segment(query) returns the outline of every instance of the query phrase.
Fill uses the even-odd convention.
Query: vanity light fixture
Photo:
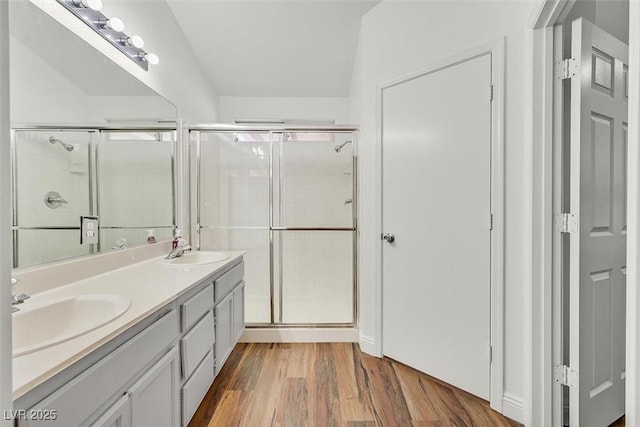
[[[110,29],[116,32],[123,32],[125,27],[123,22],[120,18],[114,17],[97,22],[99,23],[97,24],[103,29]]]
[[[141,36],[136,35],[134,35],[129,37],[125,37],[121,39],[122,43],[126,45],[126,46],[133,47],[140,49],[144,48],[144,41]]]
[[[159,59],[157,55],[147,52],[143,49],[144,45],[144,40],[138,35],[131,36],[124,33],[124,24],[122,20],[116,17],[109,18],[101,12],[102,6],[102,0],[57,0],[57,2],[63,6],[77,17],[83,21],[112,45],[128,57],[146,71],[148,70],[149,64],[155,65],[159,63]]]
[[[159,58],[156,54],[152,53],[146,53],[145,55],[144,53],[143,59],[152,65],[157,65],[159,62]]]
[[[72,0],[72,2],[76,7],[83,8],[87,8],[95,11],[99,11],[103,8],[102,0]]]

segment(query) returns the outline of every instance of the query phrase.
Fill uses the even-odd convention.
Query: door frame
[[[493,89],[493,102],[491,108],[491,209],[493,215],[493,229],[491,234],[490,299],[490,343],[492,347],[492,356],[490,364],[490,407],[503,414],[503,408],[515,406],[513,413],[520,410],[521,402],[504,395],[504,213],[504,108],[505,38],[501,38],[446,58],[414,71],[377,85],[376,113],[377,119],[375,146],[375,220],[374,227],[378,236],[382,236],[382,199],[383,168],[382,147],[383,91],[387,88],[415,78],[485,54],[493,55],[491,61]],[[374,292],[375,320],[373,353],[382,357],[382,320],[383,316],[382,305],[383,294],[382,271],[382,239],[375,238],[375,267]],[[511,412],[507,409],[505,413],[508,417]],[[516,412],[510,417],[519,417]]]
[[[525,314],[526,348],[527,372],[525,377],[526,407],[525,424],[531,426],[543,425],[560,426],[564,410],[560,385],[553,384],[553,368],[562,355],[561,284],[561,257],[559,233],[554,233],[553,214],[559,212],[559,193],[562,168],[559,139],[562,135],[561,114],[563,100],[559,93],[559,85],[554,77],[555,43],[561,43],[561,30],[553,28],[564,19],[576,0],[537,0],[529,25],[533,48],[530,62],[532,139],[530,143],[531,165],[531,197],[530,201],[532,233],[531,238],[531,285],[527,293],[529,313]],[[640,194],[640,146],[629,143],[627,184],[628,188],[627,211],[628,224],[627,247],[626,392],[625,408],[627,425],[639,425],[640,369],[640,294],[634,285],[640,280],[637,259],[640,253]],[[630,72],[629,121],[629,141],[638,141],[640,120],[640,74]],[[640,66],[640,2],[630,1],[629,67],[637,70]]]
[[[11,210],[3,207],[0,213],[0,366],[0,374],[2,378],[0,382],[0,409],[9,412],[12,408],[12,373],[11,306],[10,302],[11,294],[10,284],[12,252]],[[11,200],[10,173],[10,139],[9,94],[10,90],[9,77],[9,37],[8,2],[0,1],[0,166],[0,198],[6,201]],[[8,426],[13,425],[13,420],[5,420],[3,416],[0,420],[0,426]]]

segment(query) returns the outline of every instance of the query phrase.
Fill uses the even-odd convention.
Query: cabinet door
[[[128,393],[124,395],[113,405],[95,422],[90,427],[131,427],[131,399]]]
[[[178,427],[179,423],[178,404],[179,378],[178,351],[174,346],[165,356],[148,370],[130,389],[132,408],[132,417],[133,427]]]
[[[215,306],[214,311],[216,321],[215,326],[215,358],[216,362],[215,366],[216,370],[216,375],[220,371],[230,352],[233,347],[233,338],[232,334],[233,328],[233,293],[231,293]]]
[[[237,343],[244,330],[244,294],[245,282],[243,281],[233,290],[233,344]]]

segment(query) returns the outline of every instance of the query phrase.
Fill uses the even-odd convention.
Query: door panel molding
[[[375,306],[375,337],[368,337],[364,343],[361,337],[361,346],[371,350],[372,355],[382,356],[382,292],[382,240],[378,237],[382,235],[382,97],[384,89],[483,55],[490,54],[492,59],[491,64],[491,77],[493,85],[493,101],[491,107],[491,209],[493,215],[493,224],[490,253],[491,260],[490,313],[490,337],[492,349],[492,358],[490,366],[490,406],[502,414],[505,400],[510,401],[504,394],[504,187],[504,110],[505,38],[500,38],[433,63],[428,66],[406,74],[378,85],[376,109],[377,123],[375,143],[375,185],[377,189],[375,193],[375,216],[374,229],[377,235],[374,237],[375,247],[374,302]]]

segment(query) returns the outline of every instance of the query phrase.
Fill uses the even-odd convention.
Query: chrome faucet
[[[178,247],[170,252],[165,258],[166,259],[174,259],[183,256],[186,251],[191,251],[191,248],[192,249],[190,245],[183,245],[185,246]]]
[[[12,294],[11,302],[12,306],[12,313],[19,311],[19,308],[14,306],[21,304],[26,300],[30,298],[30,296],[24,293],[20,293],[22,294]],[[18,279],[12,277],[11,279],[11,283],[12,287],[17,285],[21,283]]]

